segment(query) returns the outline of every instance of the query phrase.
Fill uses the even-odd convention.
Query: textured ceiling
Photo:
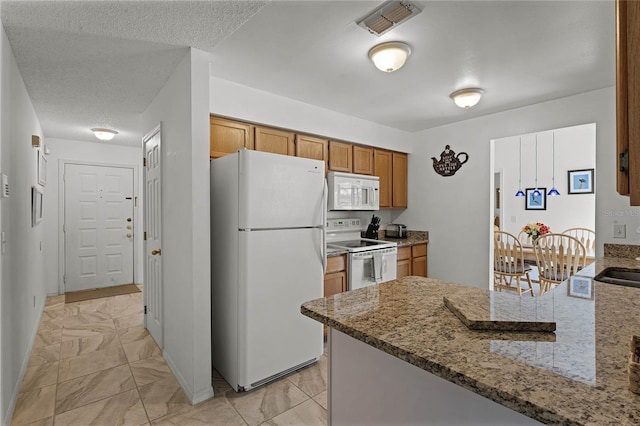
[[[147,107],[191,46],[208,51],[244,23],[264,6],[267,2],[199,1],[156,2],[152,1],[54,1],[35,2],[15,1],[1,1],[0,14],[26,86],[47,137],[83,140],[94,140],[89,128],[106,127],[117,129],[120,134],[112,143],[140,146],[139,114]]]
[[[409,132],[609,86],[615,84],[615,6],[613,0],[535,1],[416,1],[423,13],[378,38],[354,24],[383,1],[103,1],[0,1],[1,18],[46,137],[92,140],[88,129],[97,126],[113,127],[120,132],[118,143],[140,145],[139,116],[172,73],[189,45],[212,53],[212,75]],[[412,54],[404,68],[388,75],[375,69],[366,54],[373,45],[393,39],[411,44]],[[479,104],[470,110],[458,109],[447,96],[456,89],[476,85],[487,91]]]

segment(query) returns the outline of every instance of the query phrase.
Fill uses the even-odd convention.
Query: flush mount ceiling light
[[[369,57],[378,69],[385,72],[392,72],[397,70],[403,66],[411,53],[411,49],[407,44],[400,42],[387,42],[375,46],[369,50]]]
[[[484,90],[477,88],[467,88],[453,92],[450,96],[453,100],[457,106],[467,109],[472,107],[477,104],[480,100],[484,92]]]
[[[117,131],[105,128],[92,128],[91,130],[97,138],[103,141],[108,141],[113,139],[118,133]]]

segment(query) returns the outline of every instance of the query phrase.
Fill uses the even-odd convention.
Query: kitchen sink
[[[608,268],[593,278],[596,281],[611,284],[631,287],[640,288],[640,271],[636,271],[618,268]]]

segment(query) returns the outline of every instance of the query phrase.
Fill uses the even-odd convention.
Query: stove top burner
[[[334,241],[327,243],[327,247],[331,247],[341,249],[345,249],[351,252],[359,252],[369,250],[373,250],[391,248],[397,246],[397,243],[393,242],[379,240],[360,239],[356,240]]]
[[[338,245],[342,247],[349,248],[356,248],[374,246],[381,245],[382,243],[375,242],[371,241],[361,240],[353,240],[351,241],[344,241],[332,243],[330,244],[334,245]]]

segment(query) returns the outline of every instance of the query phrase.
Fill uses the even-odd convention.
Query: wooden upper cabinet
[[[214,117],[210,117],[210,158],[215,159],[233,153],[242,148],[253,149],[253,132],[250,124]]]
[[[616,87],[617,131],[617,191],[622,195],[630,195],[630,205],[636,206],[640,204],[640,122],[637,118],[640,114],[640,57],[636,54],[640,49],[640,2],[627,0],[616,0],[617,31],[616,46],[617,57],[616,66],[617,70]]]
[[[314,159],[325,161],[325,171],[328,166],[328,140],[304,135],[297,134],[295,144],[296,150],[295,155],[299,157]]]
[[[295,138],[295,133],[271,128],[255,126],[255,138],[254,140],[255,150],[259,151],[268,152],[286,155],[295,155],[295,146],[294,142]]]
[[[353,173],[360,174],[369,175],[373,175],[374,171],[374,149],[369,147],[354,145],[353,148]]]
[[[408,155],[404,153],[392,152],[392,173],[393,177],[392,182],[392,208],[407,208],[408,188],[407,182],[408,180]]]
[[[352,173],[352,145],[348,143],[329,141],[329,170],[334,171]]]
[[[374,149],[374,175],[379,176],[379,208],[390,208],[392,205],[392,181],[393,177],[392,172],[392,153],[389,151]]]

